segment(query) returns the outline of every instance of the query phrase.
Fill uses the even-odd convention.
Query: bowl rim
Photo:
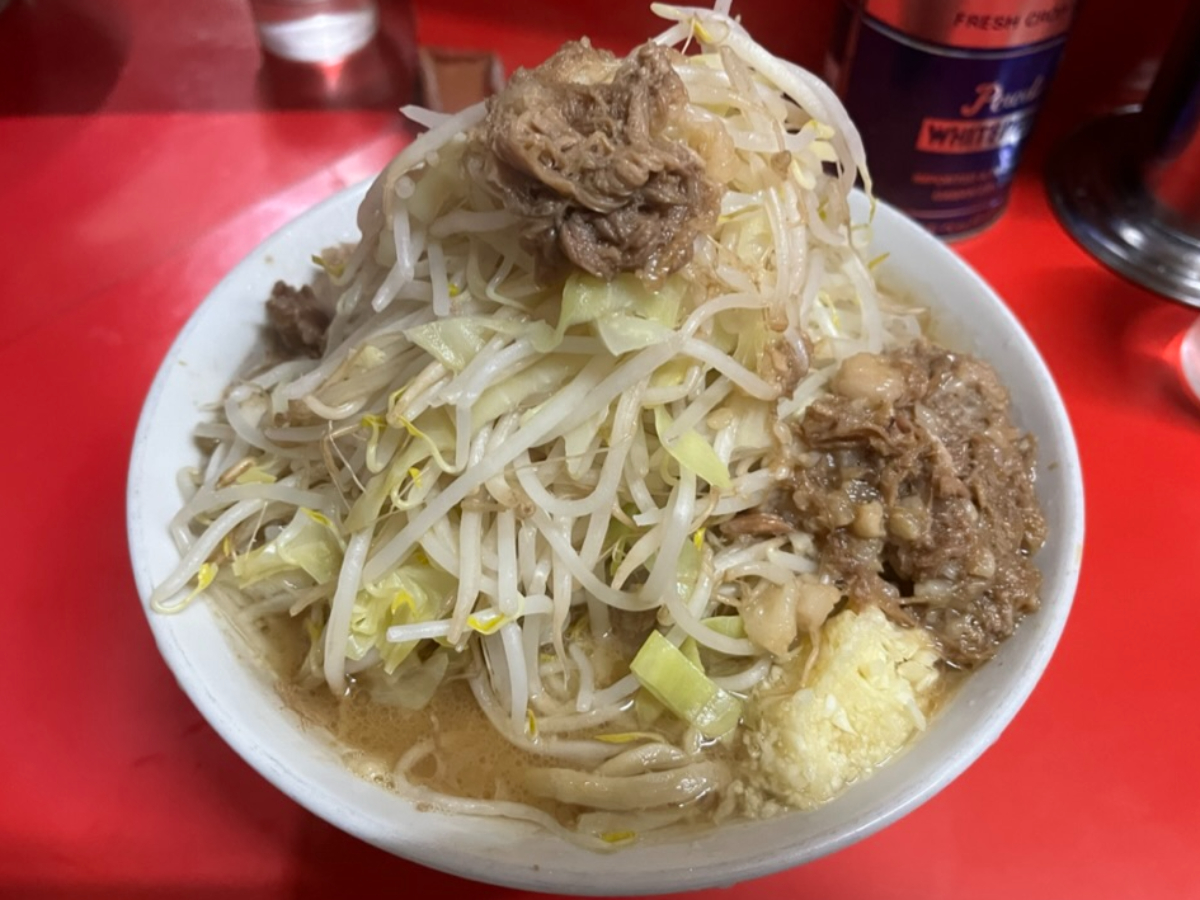
[[[1036,623],[1040,638],[1022,670],[1016,674],[983,726],[970,734],[929,777],[843,828],[820,833],[806,843],[745,855],[731,862],[706,860],[704,865],[629,874],[614,871],[602,882],[586,882],[586,875],[549,865],[536,870],[487,856],[474,857],[396,838],[373,819],[311,784],[265,747],[192,671],[186,651],[162,617],[149,609],[146,601],[152,589],[144,547],[137,538],[144,530],[140,475],[146,468],[150,439],[164,395],[181,356],[206,318],[216,313],[212,298],[242,281],[263,255],[282,251],[293,228],[356,206],[372,181],[368,179],[342,189],[283,225],[249,252],[199,303],[172,343],[151,384],[138,421],[130,457],[126,499],[131,561],[142,607],[158,647],[174,678],[208,723],[241,758],[287,796],[328,823],[394,855],[458,876],[508,887],[578,894],[653,894],[728,885],[798,866],[847,846],[891,824],[929,800],[959,776],[996,741],[1034,690],[1061,638],[1078,583],[1084,534],[1084,493],[1077,445],[1064,401],[1043,358],[1017,318],[993,290],[965,261],[903,214],[879,200],[874,220],[925,245],[994,306],[1017,346],[1014,350],[1035,368],[1031,374],[1046,402],[1055,434],[1039,436],[1043,441],[1051,437],[1066,478],[1063,545],[1067,554],[1060,592],[1051,608],[1038,611]],[[867,201],[859,195],[854,200],[860,208]],[[596,860],[612,859],[596,853]]]

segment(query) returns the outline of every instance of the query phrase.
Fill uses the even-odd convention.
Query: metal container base
[[[1171,227],[1162,219],[1159,207],[1130,173],[1128,162],[1132,157],[1137,133],[1136,111],[1124,111],[1087,124],[1057,147],[1049,162],[1047,172],[1047,192],[1058,218],[1075,240],[1113,270],[1144,287],[1185,304],[1200,309],[1200,240]]]

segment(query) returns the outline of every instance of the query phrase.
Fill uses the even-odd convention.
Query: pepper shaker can
[[[842,5],[826,72],[861,131],[876,192],[943,238],[965,237],[992,224],[1004,210],[1022,150],[1059,61],[1075,11],[1075,0],[856,0]]]

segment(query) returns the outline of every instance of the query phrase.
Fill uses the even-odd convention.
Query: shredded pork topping
[[[810,405],[798,430],[815,455],[794,471],[790,520],[817,537],[822,568],[858,605],[877,604],[903,624],[921,624],[933,634],[945,659],[968,668],[989,659],[1025,613],[1038,609],[1041,575],[1030,557],[1045,542],[1046,524],[1034,490],[1035,439],[1013,425],[1008,394],[990,366],[980,360],[923,343],[877,356],[859,355],[846,361],[832,383],[832,391]]]
[[[635,272],[649,281],[659,281],[691,260],[695,237],[711,229],[719,209],[720,189],[707,174],[701,157],[673,133],[686,113],[687,93],[671,64],[672,51],[654,44],[644,45],[623,61],[581,42],[571,42],[538,68],[518,71],[505,91],[490,101],[487,118],[473,135],[472,161],[488,188],[522,221],[523,244],[535,258],[540,280],[551,280],[571,264],[606,280],[624,272]]]

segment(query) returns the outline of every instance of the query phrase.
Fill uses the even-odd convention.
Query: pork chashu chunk
[[[572,265],[607,280],[623,272],[635,272],[652,283],[683,267],[692,258],[694,238],[714,227],[721,195],[699,155],[677,136],[679,122],[688,114],[686,89],[670,63],[672,51],[654,44],[643,45],[623,61],[580,42],[571,42],[536,69],[517,71],[504,91],[490,100],[486,120],[473,131],[467,160],[477,178],[521,220],[522,244],[535,258],[539,279],[546,283]]]
[[[322,354],[331,317],[330,313],[322,304],[311,286],[307,285],[297,288],[277,280],[266,303],[268,330],[279,350],[289,357],[307,356],[318,359]]]
[[[900,622],[924,626],[934,635],[947,662],[968,668],[987,660],[1014,629],[1021,616],[1038,608],[1041,577],[1030,557],[1044,542],[1047,527],[1034,491],[1035,438],[1020,431],[1011,421],[1008,394],[989,365],[972,357],[919,342],[906,349],[875,356],[863,354],[848,359],[831,382],[831,392],[811,404],[798,427],[803,443],[811,450],[794,470],[788,518],[816,536],[823,571],[842,587],[857,606],[875,603]]]

